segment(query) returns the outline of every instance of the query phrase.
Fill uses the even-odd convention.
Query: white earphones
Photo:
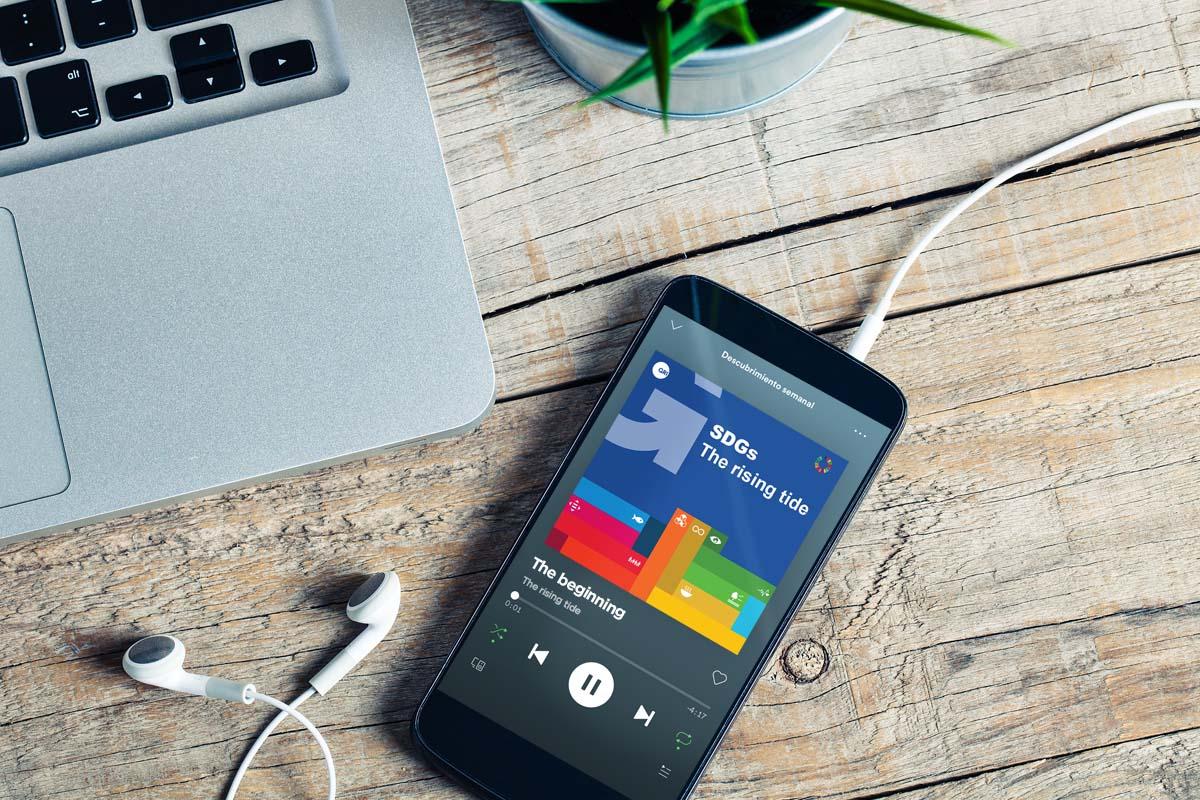
[[[401,586],[397,575],[392,572],[380,572],[373,575],[352,594],[347,604],[346,612],[351,620],[368,626],[309,681],[310,685],[323,696],[385,638],[397,619],[401,598]]]
[[[174,691],[250,704],[255,690],[254,685],[189,673],[183,669],[186,650],[184,644],[174,636],[164,635],[154,635],[138,641],[125,652],[122,663],[125,672],[139,682]]]
[[[389,571],[374,574],[356,589],[347,603],[347,614],[351,620],[366,625],[365,629],[309,680],[310,687],[289,705],[257,691],[253,684],[190,673],[183,668],[186,651],[183,642],[171,635],[155,635],[141,639],[128,648],[121,662],[125,672],[139,682],[173,691],[249,704],[261,700],[279,709],[278,713],[264,729],[246,754],[229,788],[226,799],[232,800],[254,756],[271,733],[287,715],[295,718],[313,735],[321,749],[327,765],[329,780],[329,800],[336,798],[336,776],[331,752],[319,730],[296,708],[317,693],[324,695],[382,641],[393,626],[398,615],[402,591],[397,575]]]

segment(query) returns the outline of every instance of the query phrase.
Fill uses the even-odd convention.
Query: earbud
[[[355,590],[347,604],[347,614],[351,620],[368,626],[352,642],[310,679],[309,684],[321,695],[325,694],[383,640],[392,627],[397,617],[401,599],[401,587],[399,579],[395,573],[389,571],[374,574]]]
[[[253,684],[237,682],[185,672],[183,668],[186,650],[183,643],[177,638],[167,635],[154,635],[137,641],[126,650],[122,662],[123,668],[128,675],[139,682],[173,691],[251,704],[256,690]]]
[[[128,675],[139,682],[179,692],[240,702],[248,705],[259,699],[275,707],[279,712],[259,735],[243,759],[226,795],[227,800],[232,800],[254,756],[270,734],[287,715],[293,717],[311,733],[322,751],[328,770],[330,800],[336,796],[336,774],[332,755],[321,732],[296,708],[316,693],[324,695],[382,641],[394,624],[399,612],[401,588],[398,576],[391,571],[374,574],[356,589],[347,602],[347,614],[351,620],[367,627],[309,681],[312,688],[306,690],[290,704],[258,692],[253,685],[189,673],[184,670],[185,648],[180,639],[167,635],[155,635],[136,641],[124,654],[123,667]]]

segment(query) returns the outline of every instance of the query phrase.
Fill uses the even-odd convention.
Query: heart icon
[[[714,670],[712,674],[713,682],[715,686],[722,685],[728,681],[728,675],[719,670]]]

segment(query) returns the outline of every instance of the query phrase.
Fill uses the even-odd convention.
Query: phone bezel
[[[554,475],[414,714],[411,730],[413,741],[442,771],[486,797],[500,799],[543,795],[548,785],[584,800],[629,800],[625,796],[438,690],[441,680],[502,579],[594,423],[656,319],[665,307],[677,311],[888,427],[889,437],[868,469],[785,614],[725,714],[712,742],[702,755],[678,798],[682,800],[690,795],[825,564],[903,428],[908,403],[899,388],[886,377],[767,308],[700,276],[682,276],[671,281],[664,289],[628,348]],[[490,740],[482,748],[476,738],[462,735],[465,730],[483,734]],[[440,740],[430,741],[431,732]]]

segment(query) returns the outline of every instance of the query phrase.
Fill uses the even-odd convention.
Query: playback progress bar
[[[684,697],[707,710],[712,710],[710,705],[650,670],[630,659],[560,618],[550,611],[541,607],[531,596],[522,594],[515,591],[512,594],[520,597],[527,607],[531,608],[559,625],[564,627],[584,639]]]

